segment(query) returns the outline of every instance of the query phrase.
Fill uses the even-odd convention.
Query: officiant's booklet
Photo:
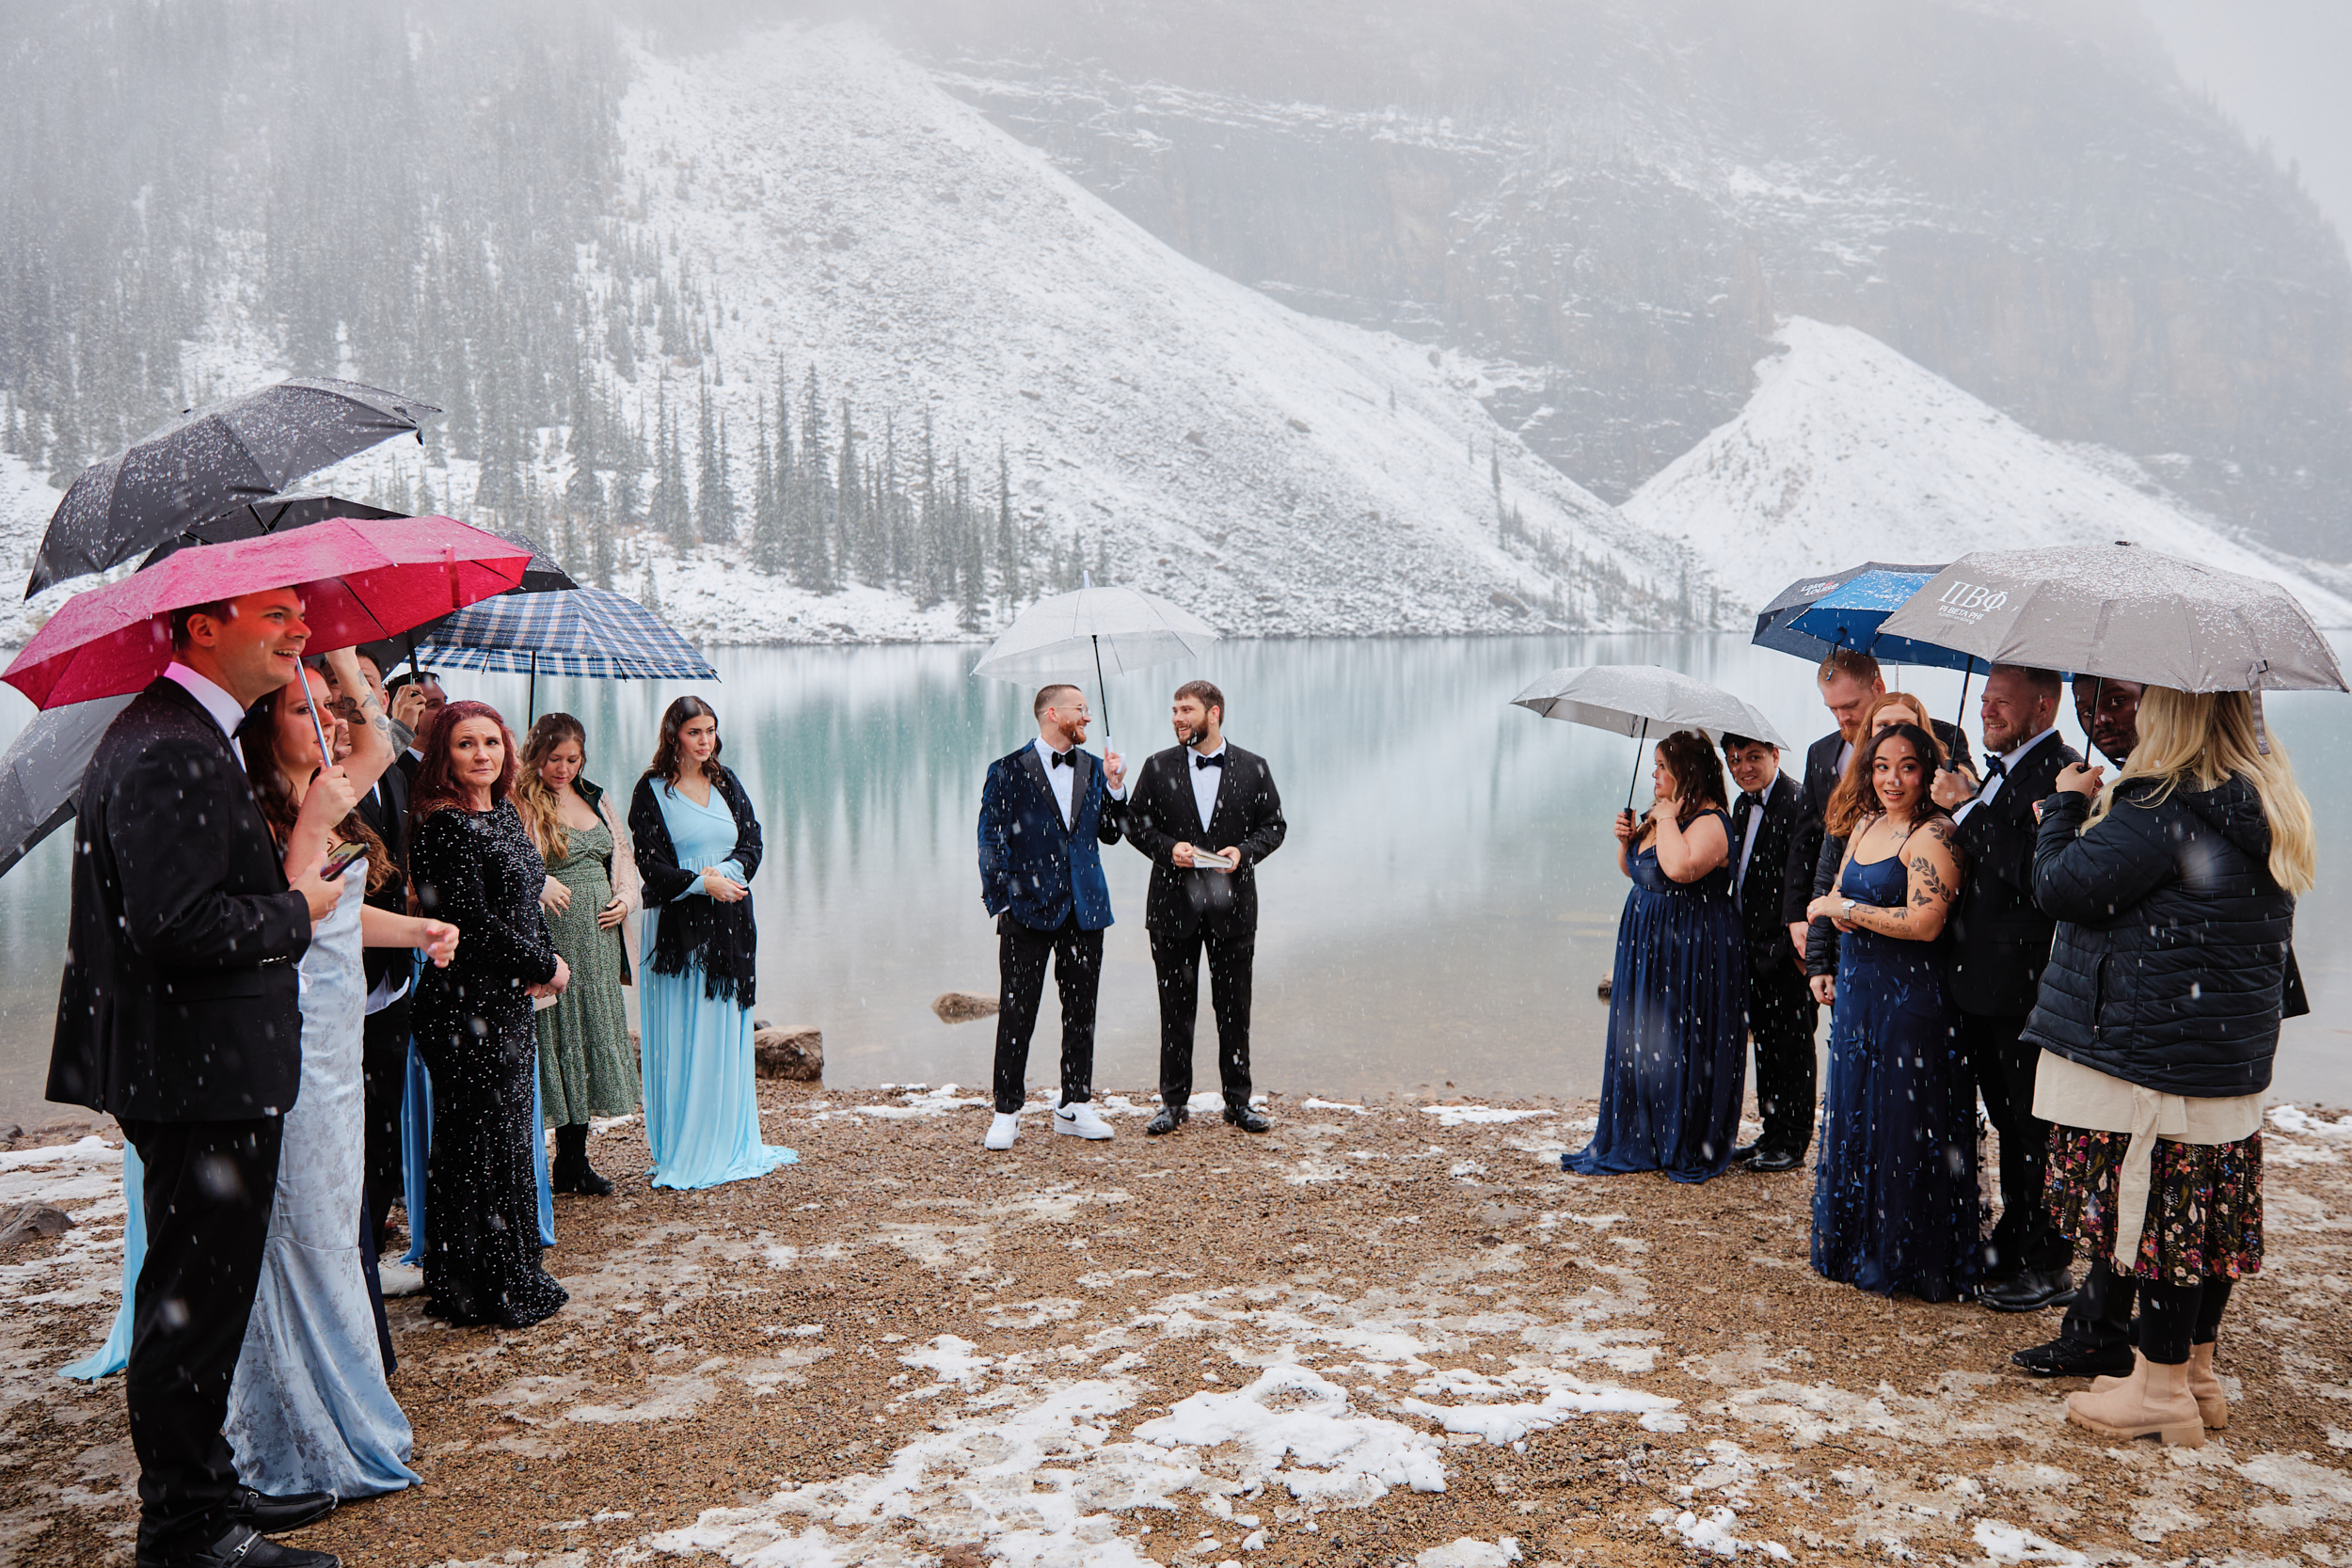
[[[1196,849],[1194,853],[1194,868],[1226,872],[1230,872],[1234,868],[1232,863],[1212,852]]]

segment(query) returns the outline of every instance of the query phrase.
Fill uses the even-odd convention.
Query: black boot
[[[611,1182],[595,1172],[588,1162],[585,1148],[588,1129],[585,1124],[560,1125],[556,1130],[556,1158],[550,1172],[550,1188],[556,1192],[599,1196],[610,1195],[614,1190]]]

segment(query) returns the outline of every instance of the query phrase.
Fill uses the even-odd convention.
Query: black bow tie
[[[1223,752],[1213,755],[1196,755],[1195,762],[1196,769],[1204,769],[1212,768],[1222,768],[1225,758]]]
[[[1070,752],[1049,752],[1049,767],[1070,767],[1074,771],[1074,762],[1075,751],[1073,747]]]
[[[263,711],[258,705],[245,712],[231,733],[231,739],[240,739],[250,730],[257,729],[275,715]]]
[[[1753,792],[1743,792],[1742,800],[1752,808],[1761,807],[1764,803],[1764,797],[1760,794]]]

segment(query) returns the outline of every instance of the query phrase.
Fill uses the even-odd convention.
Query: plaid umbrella
[[[418,659],[426,666],[529,673],[534,679],[539,673],[601,679],[718,679],[717,673],[679,633],[625,594],[585,586],[573,590],[487,598],[448,617],[435,627],[431,642],[418,649]]]

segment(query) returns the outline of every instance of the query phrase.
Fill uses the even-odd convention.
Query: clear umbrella
[[[1081,676],[1091,662],[1104,705],[1104,738],[1107,750],[1110,729],[1107,697],[1103,682],[1105,673],[1123,673],[1198,656],[1222,635],[1196,616],[1168,601],[1126,587],[1089,587],[1040,600],[1024,611],[975,664],[971,673],[1020,684]]]
[[[1779,733],[1756,708],[1733,693],[1657,665],[1605,665],[1560,668],[1534,681],[1512,701],[1543,716],[1637,737],[1632,783],[1629,787],[1629,808],[1640,775],[1641,745],[1653,726],[1663,732],[1685,728],[1701,730],[1718,742],[1728,733],[1787,749]]]

